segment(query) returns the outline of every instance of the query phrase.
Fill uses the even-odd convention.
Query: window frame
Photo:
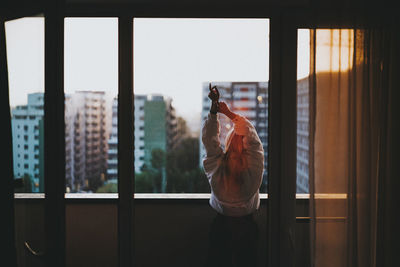
[[[63,153],[63,134],[61,130],[63,122],[62,102],[63,98],[62,72],[63,66],[63,17],[174,17],[213,18],[217,17],[234,18],[270,18],[270,65],[277,69],[271,70],[269,103],[275,102],[274,106],[269,105],[269,141],[274,141],[269,147],[269,179],[274,182],[269,184],[269,198],[267,202],[268,216],[269,266],[294,266],[293,262],[286,265],[284,258],[294,258],[293,248],[290,243],[292,237],[290,236],[291,224],[286,222],[292,220],[291,205],[297,202],[294,194],[282,195],[286,191],[281,187],[292,187],[292,183],[296,184],[295,176],[285,176],[285,168],[292,167],[295,171],[296,146],[293,146],[294,153],[284,142],[289,137],[279,120],[288,117],[290,121],[284,122],[296,132],[296,119],[290,120],[294,110],[285,111],[280,105],[285,103],[284,96],[294,97],[290,87],[293,77],[290,76],[289,81],[285,81],[285,71],[296,72],[295,64],[286,56],[286,52],[292,53],[298,49],[289,43],[296,35],[291,29],[314,27],[331,27],[336,21],[336,26],[345,27],[346,21],[354,20],[354,14],[363,18],[372,17],[386,9],[381,5],[374,5],[364,10],[354,12],[354,3],[348,7],[331,9],[327,3],[311,4],[306,0],[295,4],[288,1],[278,5],[272,1],[261,5],[258,1],[252,1],[246,5],[232,4],[231,8],[227,8],[227,2],[208,4],[199,2],[188,4],[181,1],[171,4],[149,2],[125,4],[129,1],[119,1],[119,4],[100,4],[93,3],[79,4],[75,1],[61,1],[45,1],[41,3],[33,3],[20,8],[19,3],[13,4],[13,8],[4,12],[4,19],[8,20],[45,11],[46,18],[46,52],[45,75],[46,83],[45,98],[56,103],[45,102],[45,125],[55,125],[53,129],[46,128],[47,135],[45,151],[47,160],[45,166],[46,177],[54,177],[55,179],[45,179],[46,193],[45,197],[47,234],[45,239],[51,256],[45,261],[50,266],[65,266],[65,258],[65,198],[65,175],[62,175],[62,163],[66,163]],[[123,256],[130,252],[121,246],[119,266],[123,266],[127,262]],[[289,212],[282,213],[281,210],[289,206]],[[118,201],[120,208],[125,203]],[[132,201],[130,197],[124,201]],[[8,174],[12,176],[11,169]],[[50,134],[56,134],[53,138]],[[6,85],[7,81],[1,84]],[[284,134],[281,139],[280,134]]]
[[[140,199],[146,198],[153,199],[187,199],[198,198],[197,193],[183,193],[179,194],[167,193],[156,193],[152,194],[142,193],[131,194],[134,198],[134,195],[138,195]],[[85,13],[86,15],[82,13],[75,14],[75,11],[70,14],[66,14],[63,18],[64,19],[63,24],[64,24],[66,18],[76,18],[80,17],[95,18],[114,18],[115,16],[111,15],[107,15],[99,16],[96,14],[89,13]],[[101,199],[105,197],[101,196],[102,195],[96,196],[97,193],[88,193],[84,194],[70,193],[65,193],[65,199],[76,199],[78,195],[83,199],[89,199],[91,195],[95,199]],[[118,134],[122,131],[131,134],[129,129],[125,128],[126,124],[122,124],[118,123]],[[134,18],[139,18],[143,16],[128,15],[123,17],[117,16],[119,22],[121,18],[134,20]],[[25,194],[15,193],[16,198],[30,198],[32,194]],[[186,18],[188,17],[168,16],[151,16],[151,18]],[[250,17],[256,19],[269,19],[269,23],[271,24],[271,17],[263,16]],[[268,193],[260,193],[260,199],[268,199]],[[233,17],[228,17],[226,18],[236,19],[251,18],[246,16],[237,16]],[[119,78],[119,82],[125,82],[129,79],[134,79],[132,72],[132,78],[126,78],[127,76],[120,79]],[[197,18],[212,19],[216,17],[199,16],[199,17],[194,16],[190,18]],[[124,87],[126,88],[121,88],[121,92],[118,94],[122,93],[126,94],[129,87]],[[270,123],[267,118],[268,128],[268,135],[270,135]],[[209,193],[202,196],[205,198],[209,198],[210,194]],[[132,118],[134,115],[134,107],[133,105]],[[118,99],[118,106],[120,106],[120,99]],[[121,33],[119,28],[119,36],[122,37]],[[225,16],[221,16],[217,18],[225,18]],[[133,55],[132,58],[132,62],[128,64],[133,64]],[[63,30],[63,41],[65,37]],[[132,149],[134,153],[134,143]],[[119,182],[123,179],[118,179],[118,184]],[[133,25],[131,34],[133,34]],[[134,48],[132,43],[132,52]],[[62,76],[64,80],[64,71]],[[124,119],[123,121],[127,119],[128,115]],[[76,196],[71,196],[72,194],[76,194]],[[266,166],[270,166],[269,162]],[[270,50],[270,57],[271,55],[271,48]],[[270,64],[271,60],[267,63]],[[132,91],[133,89],[133,83],[132,85]],[[64,124],[65,118],[63,118]],[[119,117],[117,121],[120,121]],[[64,160],[64,166],[65,164],[65,158]],[[134,169],[134,162],[133,164],[132,164]],[[267,111],[270,113],[270,110]],[[127,38],[126,36],[123,38]],[[269,44],[270,46],[271,40]],[[32,198],[36,198],[36,196]],[[270,29],[271,32],[271,26]]]
[[[210,13],[208,9],[201,8],[197,11],[192,7],[177,11],[173,8],[157,14],[153,8],[140,10],[136,13],[129,9],[128,14],[122,11],[110,13],[101,9],[94,9],[85,12],[81,7],[69,9],[64,14],[55,3],[49,7],[46,18],[45,77],[45,125],[52,125],[57,127],[45,127],[46,138],[45,147],[45,177],[57,177],[57,179],[45,179],[46,191],[44,195],[46,214],[46,225],[52,225],[46,232],[46,244],[56,244],[46,252],[53,253],[48,262],[62,267],[65,262],[65,206],[66,202],[65,185],[65,170],[59,167],[65,166],[65,134],[62,130],[64,125],[63,54],[64,32],[64,17],[118,17],[119,37],[119,69],[126,71],[119,78],[119,110],[130,111],[124,113],[126,117],[119,117],[120,121],[130,120],[126,114],[133,114],[133,17],[214,18],[268,18],[270,22],[270,66],[277,66],[270,70],[269,86],[268,127],[268,167],[269,171],[268,198],[262,201],[267,203],[268,217],[269,266],[274,266],[279,262],[289,263],[287,259],[294,259],[294,249],[291,245],[289,233],[294,221],[293,203],[293,195],[285,184],[290,179],[295,182],[295,175],[291,177],[283,175],[289,170],[290,161],[286,160],[291,154],[289,145],[284,143],[290,136],[290,129],[296,129],[296,116],[295,109],[285,109],[289,103],[284,96],[291,96],[295,101],[296,93],[290,86],[290,80],[282,77],[283,70],[295,60],[295,55],[291,61],[289,56],[296,50],[296,42],[285,46],[280,46],[293,38],[293,25],[284,20],[282,15],[278,13],[258,12],[243,12],[241,7],[229,12],[224,6]],[[118,162],[119,179],[118,183],[119,191],[118,195],[119,261],[122,266],[133,264],[133,219],[134,201],[166,201],[165,197],[156,200],[147,198],[140,200],[134,198],[134,184],[132,180],[134,167],[132,163],[134,149],[133,138],[134,128],[133,123],[118,124],[119,145],[127,145],[132,148],[124,152],[125,157],[121,157],[120,148],[118,155],[122,158]],[[89,201],[93,198],[76,198],[68,201]],[[205,201],[202,199],[191,200],[186,198],[172,201]],[[285,123],[281,123],[282,118],[290,118]],[[296,74],[296,69],[292,67],[292,72]],[[292,152],[295,158],[295,145]],[[277,253],[285,250],[285,254]],[[283,131],[286,135],[281,138]],[[280,177],[287,177],[286,181]],[[277,242],[282,245],[276,247]],[[286,55],[287,51],[293,52]],[[50,76],[55,71],[56,75]],[[118,111],[118,116],[123,113]],[[52,104],[50,100],[56,100]]]

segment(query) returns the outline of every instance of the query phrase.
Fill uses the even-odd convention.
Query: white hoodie
[[[203,125],[202,132],[202,141],[206,150],[206,156],[203,161],[203,167],[209,181],[211,188],[210,206],[220,213],[229,216],[243,216],[251,213],[258,209],[260,204],[259,191],[262,180],[264,165],[264,152],[262,144],[254,127],[245,117],[238,115],[233,119],[234,127],[228,134],[226,138],[226,147],[229,147],[231,139],[234,133],[238,135],[243,135],[243,155],[246,159],[248,167],[242,174],[243,183],[238,192],[233,193],[227,190],[223,170],[223,158],[225,155],[221,147],[219,139],[220,127],[217,115],[213,114],[209,114]]]

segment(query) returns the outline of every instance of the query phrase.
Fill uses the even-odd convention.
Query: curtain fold
[[[388,120],[389,97],[391,88],[389,83],[395,74],[391,72],[392,64],[390,53],[392,46],[390,27],[358,27],[353,29],[315,29],[310,31],[310,74],[309,78],[310,90],[310,105],[309,132],[310,143],[309,162],[310,218],[311,260],[312,266],[384,266],[377,263],[377,256],[379,235],[384,227],[379,214],[387,203],[383,204],[388,178],[386,169],[390,147],[387,142],[390,131]]]

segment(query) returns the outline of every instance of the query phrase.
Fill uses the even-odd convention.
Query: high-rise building
[[[28,95],[28,100],[27,105],[16,106],[11,112],[12,120],[11,118],[13,141],[13,160],[14,178],[22,178],[29,176],[31,183],[31,189],[27,188],[29,192],[44,192],[44,93],[33,93]]]
[[[151,168],[152,149],[160,149],[166,152],[174,145],[176,136],[177,126],[175,111],[172,105],[172,100],[161,95],[135,95],[134,100],[134,160],[135,172],[140,173],[143,167]],[[108,156],[109,160],[108,171],[108,179],[115,179],[117,172],[117,106],[118,104],[117,99],[114,99],[113,106],[111,135],[109,141],[109,149]]]
[[[176,121],[174,109],[171,104],[171,100],[160,95],[148,95],[143,107],[144,113],[144,163],[151,167],[152,150],[157,149],[161,149],[166,152],[173,144],[174,137],[176,133]]]
[[[145,138],[144,125],[145,121],[144,120],[144,107],[147,100],[147,95],[135,95],[134,100],[134,162],[135,172],[140,173],[142,168],[144,164],[144,156],[145,152],[144,147],[144,136]]]
[[[263,144],[265,160],[264,161],[264,166],[263,185],[266,186],[267,182],[267,162],[268,144],[268,82],[213,82],[212,85],[217,87],[220,93],[220,101],[226,102],[229,106],[231,110],[245,117],[253,124],[256,129],[261,141]],[[223,148],[226,135],[233,126],[232,122],[225,115],[218,115],[220,120],[220,141]],[[211,102],[208,97],[209,89],[209,83],[203,83],[203,100],[202,119],[205,120],[209,112]],[[202,161],[205,155],[205,150],[200,137],[200,165],[202,165]]]
[[[156,149],[160,149],[166,152],[173,144],[174,138],[176,134],[176,122],[175,111],[171,103],[171,99],[165,97],[161,95],[135,95],[135,146],[135,172],[140,173],[144,165],[151,167],[152,150]]]
[[[309,165],[308,161],[309,159],[309,88],[308,77],[297,81],[297,168],[296,175],[297,193],[309,193],[309,176],[308,178],[309,169],[308,171]]]
[[[107,167],[108,144],[110,124],[111,118],[109,110],[111,106],[105,93],[101,91],[79,91],[73,94],[65,96],[65,103],[66,157],[66,185],[72,192],[89,191],[94,191],[105,179]]]
[[[107,161],[108,165],[107,170],[107,181],[116,183],[118,178],[118,99],[117,97],[113,99],[113,102],[112,107],[111,132],[108,141],[108,157]]]

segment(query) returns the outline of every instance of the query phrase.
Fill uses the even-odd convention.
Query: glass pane
[[[39,253],[43,252],[45,248],[44,213],[44,203],[31,198],[43,198],[44,188],[44,81],[44,18],[37,17],[33,18],[23,18],[5,22],[8,67],[9,89],[9,98],[11,115],[14,178],[16,179],[15,194],[15,235],[18,266],[44,266],[44,262],[28,253],[24,245],[26,241],[33,250]]]
[[[269,53],[269,19],[160,19],[134,18],[134,76],[135,108],[135,193],[210,193],[210,188],[202,167],[202,161],[205,153],[201,139],[201,127],[209,111],[208,86],[210,82],[219,88],[221,95],[220,100],[227,102],[233,111],[242,114],[254,124],[263,143],[265,155],[264,178],[260,192],[266,192],[267,184],[268,95]],[[221,145],[232,124],[224,115],[219,115],[221,126]]]
[[[100,193],[117,193],[117,183],[118,177],[116,161],[117,153],[117,106],[118,84],[118,18],[65,18],[65,48],[64,52],[65,62],[65,99],[66,187],[67,197],[75,197],[90,198],[101,197]],[[89,265],[94,266],[118,266],[118,244],[117,211],[114,204],[90,205],[80,205],[70,205],[66,207],[66,260],[67,266]],[[105,197],[115,197],[109,194]]]
[[[346,29],[319,29],[315,31],[316,36],[315,51],[315,61],[316,83],[317,88],[331,88],[332,95],[328,103],[334,103],[333,95],[336,90],[348,82],[346,71],[352,68],[353,50],[353,31]],[[310,96],[309,91],[310,83],[309,79],[310,67],[310,29],[298,29],[298,37],[297,102],[297,193],[309,193],[309,135],[310,131],[309,126],[310,120],[309,107]],[[322,156],[315,159],[321,164],[328,164],[336,169],[337,176],[334,182],[327,179],[327,177],[315,177],[315,184],[316,193],[341,193],[345,192],[346,184],[344,173],[339,172],[346,169],[337,162],[333,165],[329,162],[322,160]],[[316,101],[320,110],[324,105],[320,102]],[[338,122],[335,126],[331,126],[333,131],[336,127],[340,128]],[[338,143],[338,154],[343,145]],[[342,101],[341,105],[345,108],[346,104]],[[322,115],[321,111],[315,114]],[[334,153],[334,151],[329,151],[329,153]],[[334,142],[334,138],[330,141]]]
[[[12,121],[13,153],[14,177],[23,183],[23,186],[16,188],[16,192],[32,193],[44,193],[44,150],[44,50],[44,22],[43,18],[24,18],[6,22],[7,55],[8,59],[10,101]]]
[[[307,248],[313,247],[314,259],[307,258],[303,265],[300,259],[295,262],[300,262],[299,266],[310,266],[309,262],[314,261],[317,266],[344,266],[347,259],[346,254],[348,220],[348,206],[347,193],[349,186],[348,176],[349,166],[349,139],[351,113],[349,109],[350,97],[353,87],[354,33],[352,29],[298,29],[298,66],[297,101],[297,193],[310,193],[312,197],[307,201],[297,201],[297,217],[303,217],[302,223],[297,224],[296,239],[298,246],[299,255],[311,255]],[[304,223],[307,218],[312,219],[312,228],[308,223]],[[308,198],[307,194],[301,198]],[[309,239],[310,231],[313,233]]]
[[[309,92],[310,48],[310,31],[307,29],[300,29],[298,32],[298,42],[297,75],[297,170],[297,188],[296,192],[300,194],[309,193],[309,178],[308,174],[309,170],[309,116]]]
[[[117,105],[118,83],[118,20],[114,18],[66,18],[65,23],[65,116],[66,170],[66,193],[117,193]]]

